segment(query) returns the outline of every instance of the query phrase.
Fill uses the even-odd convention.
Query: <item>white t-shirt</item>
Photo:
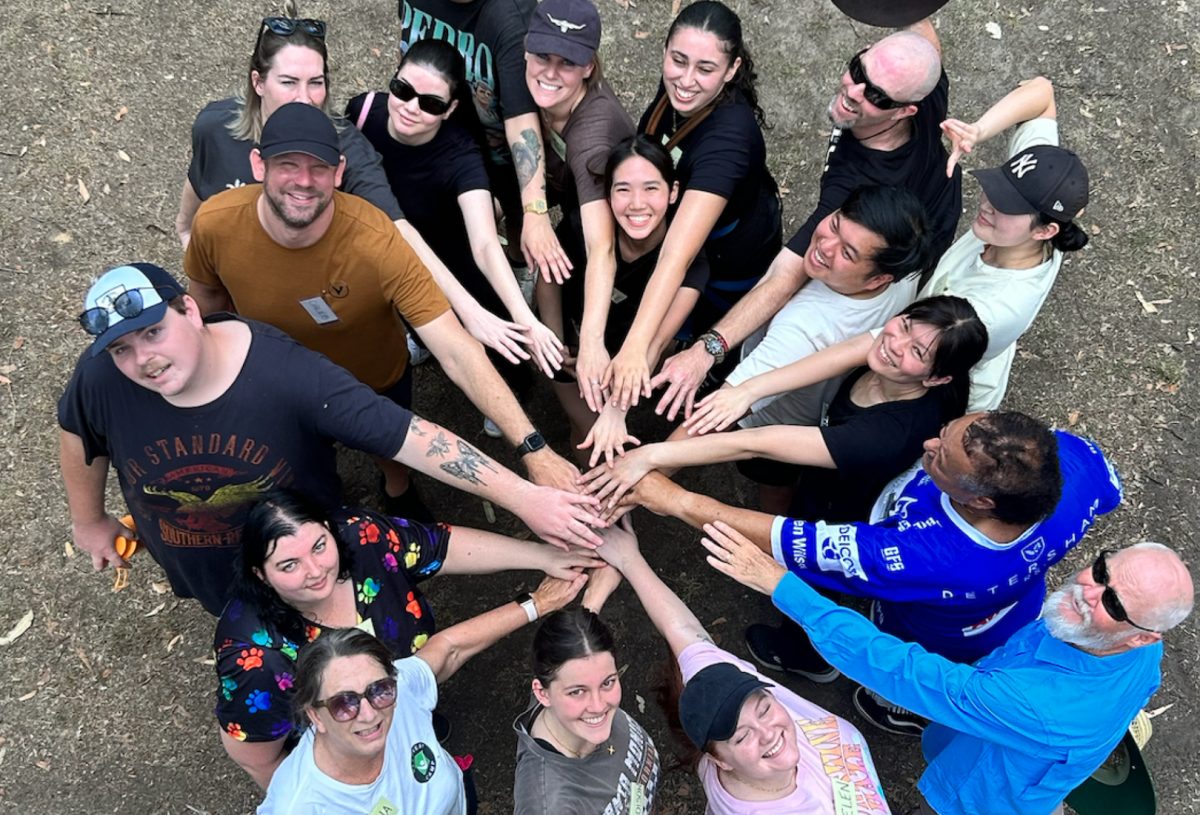
[[[765,329],[753,335],[744,343],[741,362],[725,380],[731,385],[737,385],[752,377],[777,369],[836,343],[882,325],[914,299],[918,281],[914,276],[891,284],[874,298],[858,299],[839,294],[820,281],[810,280],[776,314]],[[738,423],[743,427],[779,424],[816,426],[819,422],[823,403],[831,399],[841,381],[840,377],[833,380],[760,400],[752,406],[752,413]]]
[[[313,755],[315,729],[308,728],[293,751],[276,770],[264,800],[257,810],[257,815],[465,815],[466,803],[462,773],[452,756],[441,747],[434,734],[431,715],[437,701],[437,680],[427,663],[418,657],[396,660],[398,697],[386,742],[384,764],[378,777],[373,783],[358,785],[346,784],[332,778],[317,768]]]
[[[790,713],[797,727],[797,743],[800,754],[796,790],[784,798],[772,801],[744,801],[732,796],[721,783],[716,765],[706,753],[701,757],[698,770],[708,801],[706,812],[710,815],[888,815],[890,811],[864,737],[851,724],[762,675],[748,663],[708,641],[691,644],[680,654],[679,663],[685,684],[702,669],[713,664],[729,663],[773,686],[768,690]]]
[[[1029,328],[1051,290],[1062,262],[1063,252],[1054,249],[1048,260],[1032,268],[1020,270],[1002,269],[985,263],[981,257],[985,244],[968,229],[951,247],[941,259],[932,276],[920,293],[921,298],[937,295],[957,295],[969,300],[988,330],[989,344],[982,359],[972,370],[968,412],[998,409],[1005,394],[1018,338]],[[1014,156],[1031,146],[1060,144],[1056,120],[1042,118],[1023,123],[1015,131],[1009,143],[1009,155]]]

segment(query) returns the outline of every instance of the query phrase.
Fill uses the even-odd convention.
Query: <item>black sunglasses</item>
[[[1094,582],[1105,587],[1102,596],[1102,604],[1108,614],[1114,621],[1127,623],[1131,626],[1139,630],[1151,633],[1161,633],[1153,629],[1142,626],[1132,621],[1115,591],[1108,583],[1109,577],[1106,561],[1107,556],[1116,552],[1113,550],[1103,550],[1099,555],[1092,567],[1092,578]]]
[[[267,17],[262,20],[259,37],[267,30],[278,36],[287,37],[299,32],[321,39],[326,38],[326,23],[322,20],[307,18]]]
[[[853,83],[864,85],[863,97],[877,108],[886,110],[898,108],[913,103],[896,101],[869,79],[860,58],[868,49],[864,49],[852,57],[848,64],[848,72]]]
[[[420,94],[406,81],[395,76],[389,83],[389,92],[401,101],[406,103],[417,98],[418,107],[424,112],[431,115],[443,115],[449,110],[451,102],[433,94]]]
[[[343,722],[353,720],[358,716],[361,702],[365,699],[378,712],[394,706],[397,698],[397,680],[392,677],[386,677],[368,685],[361,694],[353,691],[341,692],[330,697],[313,703],[313,707],[326,707],[336,721]]]
[[[108,329],[110,322],[110,314],[114,312],[123,318],[128,319],[136,317],[142,314],[146,307],[142,291],[158,291],[155,287],[126,290],[112,300],[111,307],[97,306],[87,309],[78,315],[78,321],[87,333],[94,336],[98,336]]]

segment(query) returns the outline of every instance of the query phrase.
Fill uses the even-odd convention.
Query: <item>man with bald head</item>
[[[1160,543],[1142,543],[1117,551],[1105,551],[1044,600],[1041,617],[1020,629],[1005,643],[972,665],[957,663],[885,633],[861,615],[828,600],[733,529],[725,526],[706,528],[713,540],[707,545],[717,569],[770,596],[777,607],[804,627],[817,650],[843,673],[885,697],[932,719],[922,738],[927,767],[917,785],[924,800],[910,815],[1039,815],[1062,812],[1062,800],[1102,764],[1159,685],[1163,634],[1187,618],[1194,604],[1193,579],[1177,554]]]
[[[923,205],[931,225],[933,258],[939,258],[952,242],[962,206],[961,172],[957,167],[947,176],[948,153],[942,143],[940,126],[947,116],[949,81],[941,67],[941,45],[932,24],[926,19],[891,35],[851,56],[827,111],[833,124],[816,208],[773,261],[766,275],[738,303],[692,346],[668,359],[652,385],[670,384],[657,407],[673,419],[681,407],[690,415],[695,394],[713,367],[731,349],[745,342],[748,350],[762,337],[766,324],[810,281],[803,261],[818,223],[841,206],[853,190],[870,185],[903,187],[913,192]],[[731,370],[725,367],[719,378]]]

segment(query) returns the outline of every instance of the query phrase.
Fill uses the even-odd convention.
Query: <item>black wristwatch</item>
[[[538,451],[546,447],[546,441],[540,432],[536,429],[529,434],[525,438],[516,449],[516,453],[520,458],[530,453]]]
[[[697,344],[701,344],[706,352],[712,356],[717,364],[722,363],[728,350],[728,345],[722,336],[715,331],[710,330],[703,333],[697,339]]]

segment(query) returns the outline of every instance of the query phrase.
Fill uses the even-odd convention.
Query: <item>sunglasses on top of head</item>
[[[420,94],[405,80],[395,77],[390,80],[389,89],[390,93],[402,102],[406,103],[415,98],[421,111],[431,115],[443,115],[449,110],[451,102],[433,94]]]
[[[361,702],[365,699],[375,711],[386,710],[395,704],[397,697],[397,680],[393,677],[386,677],[368,685],[361,694],[353,691],[347,691],[335,694],[324,700],[314,702],[313,707],[326,707],[335,720],[341,722],[351,721],[358,716]]]
[[[848,64],[848,72],[853,83],[864,85],[863,95],[866,100],[879,109],[888,110],[902,107],[909,104],[916,104],[911,102],[903,102],[892,99],[887,93],[869,79],[862,63],[861,57],[869,49],[865,49],[853,55]]]
[[[110,307],[98,306],[87,309],[78,315],[78,321],[87,333],[94,336],[99,336],[106,331],[110,323],[110,315],[114,312],[122,318],[131,319],[141,315],[145,309],[145,303],[142,291],[158,291],[152,287],[135,289],[127,289],[113,299]]]
[[[1095,583],[1104,587],[1101,599],[1104,609],[1114,621],[1127,623],[1131,626],[1139,630],[1151,633],[1161,633],[1154,629],[1142,626],[1131,620],[1116,592],[1109,584],[1109,575],[1106,560],[1108,556],[1115,553],[1113,550],[1103,550],[1099,555],[1092,567],[1092,578]]]
[[[318,39],[324,39],[326,35],[326,23],[322,20],[308,18],[264,17],[260,27],[260,39],[262,34],[268,31],[278,36],[288,37],[298,32],[309,35]]]

